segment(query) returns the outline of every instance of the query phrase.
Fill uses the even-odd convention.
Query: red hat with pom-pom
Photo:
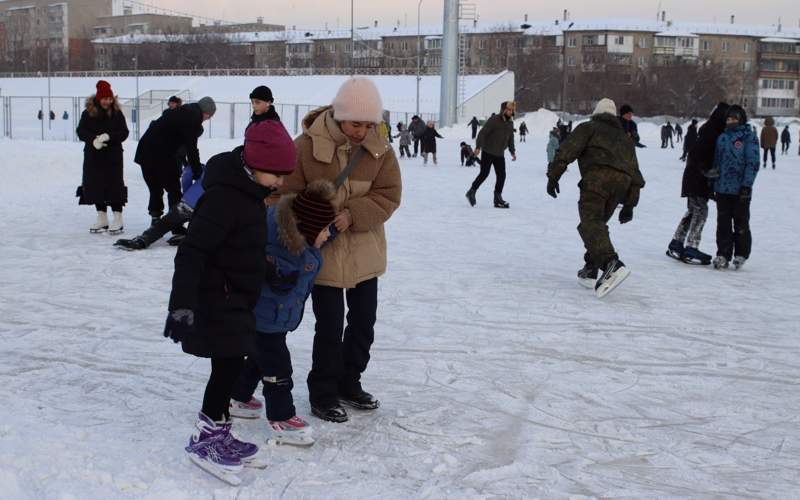
[[[108,97],[110,98],[114,98],[114,95],[110,85],[107,81],[103,80],[99,80],[96,85],[96,96],[97,100]]]

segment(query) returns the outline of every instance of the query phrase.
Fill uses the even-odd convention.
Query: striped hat
[[[310,183],[305,190],[297,195],[292,203],[292,210],[297,220],[298,230],[304,237],[309,246],[313,246],[320,232],[334,221],[336,214],[332,202],[335,195],[335,188],[331,182],[323,180]]]

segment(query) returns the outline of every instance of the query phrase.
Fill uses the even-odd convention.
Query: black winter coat
[[[421,137],[422,146],[421,147],[422,153],[431,153],[435,154],[437,151],[437,147],[436,138],[444,138],[438,132],[435,128],[427,127]]]
[[[208,161],[203,182],[205,193],[196,206],[185,238],[177,251],[169,310],[188,309],[194,311],[196,332],[182,342],[184,352],[202,357],[231,357],[245,355],[252,352],[255,335],[255,318],[253,312],[262,288],[266,267],[264,250],[266,243],[266,207],[264,200],[272,190],[259,185],[248,177],[241,158],[242,146],[230,152],[216,155]]]
[[[179,107],[174,110],[165,110],[161,117],[151,123],[147,130],[140,140],[136,152],[134,161],[141,166],[170,162],[177,156],[181,147],[185,147],[188,163],[194,169],[200,169],[199,151],[196,144],[203,131],[203,115],[197,103],[191,103]]]
[[[681,197],[696,197],[711,198],[711,190],[708,180],[703,173],[713,167],[717,140],[724,130],[728,105],[720,102],[715,108],[707,122],[700,127],[696,143],[689,151],[682,182]]]
[[[687,130],[684,140],[684,151],[688,153],[694,146],[697,143],[698,135],[697,125],[690,125]]]
[[[127,201],[127,190],[124,184],[123,173],[123,150],[122,143],[127,139],[129,132],[125,118],[116,99],[109,111],[104,111],[93,95],[86,100],[86,107],[81,116],[77,130],[78,138],[85,143],[82,182],[79,192],[79,203],[88,205],[101,204],[123,206]],[[111,138],[101,150],[94,149],[93,142],[96,137],[105,133]]]

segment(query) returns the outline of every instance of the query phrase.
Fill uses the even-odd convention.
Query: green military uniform
[[[618,258],[609,236],[607,223],[620,203],[631,208],[637,205],[639,198],[639,190],[646,185],[637,162],[634,142],[624,131],[617,117],[607,113],[592,116],[591,121],[579,125],[560,146],[553,161],[548,167],[548,178],[557,182],[565,171],[568,165],[577,159],[581,175],[579,207],[580,224],[577,228],[586,249],[585,262],[601,270],[610,260]]]

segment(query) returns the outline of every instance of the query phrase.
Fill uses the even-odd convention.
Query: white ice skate
[[[594,289],[597,282],[598,270],[595,268],[587,264],[585,267],[578,271],[577,275],[579,284],[584,287],[590,289]]]
[[[108,226],[108,232],[113,235],[122,233],[124,228],[122,216],[122,212],[113,212],[113,217],[112,221]]]
[[[595,286],[596,294],[598,298],[603,298],[617,288],[630,274],[630,270],[619,260],[613,260],[607,265],[605,270],[598,280]]]
[[[295,416],[288,420],[282,421],[270,421],[271,437],[268,441],[277,444],[282,444],[298,446],[310,446],[314,444],[313,431],[313,427],[308,423],[299,417]]]
[[[735,270],[738,270],[742,268],[745,263],[747,259],[741,256],[737,256],[733,258],[732,264]]]
[[[723,269],[727,269],[729,266],[728,260],[723,256],[722,256],[717,255],[713,260],[713,265],[714,269],[720,270]]]
[[[108,230],[109,226],[108,218],[106,212],[97,211],[97,218],[95,223],[91,225],[89,231],[94,234],[104,232]]]
[[[259,418],[263,410],[263,405],[256,397],[252,397],[248,402],[242,402],[231,399],[229,407],[229,414],[233,417],[248,419],[255,419]]]

